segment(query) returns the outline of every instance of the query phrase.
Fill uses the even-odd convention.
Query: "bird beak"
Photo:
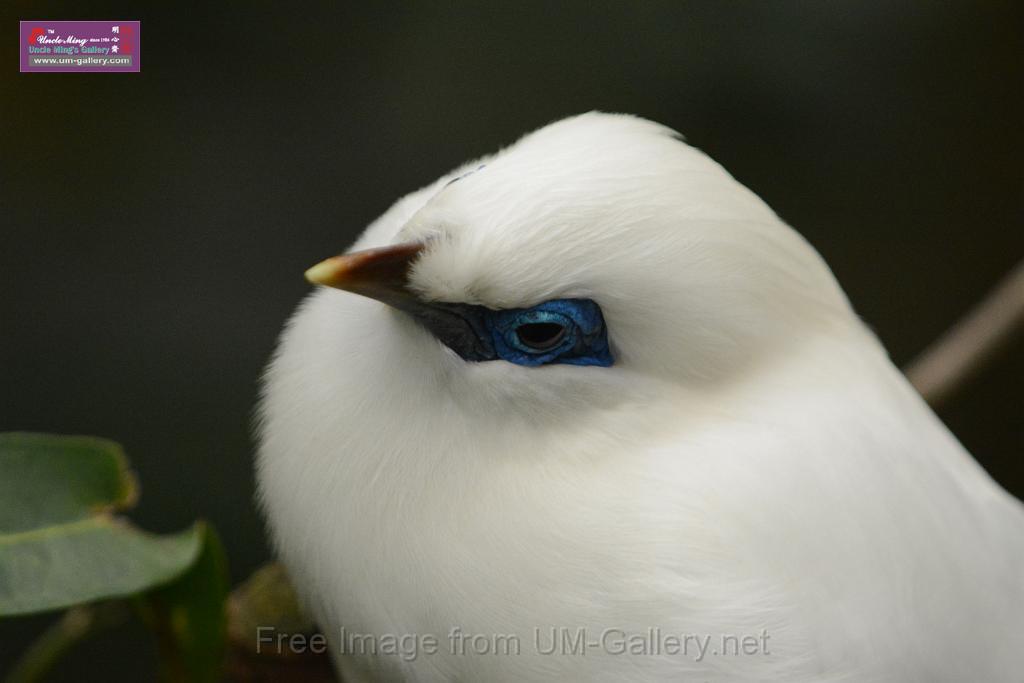
[[[311,283],[335,288],[372,298],[404,312],[430,331],[436,338],[466,360],[491,360],[497,357],[489,331],[485,329],[481,314],[482,307],[468,304],[425,301],[409,287],[409,276],[412,265],[426,245],[421,242],[410,242],[340,255],[323,261],[305,272],[306,279]]]
[[[306,279],[311,283],[339,289],[375,299],[401,310],[414,313],[423,307],[417,296],[408,287],[408,277],[411,266],[415,259],[426,246],[421,242],[409,242],[389,246],[358,251],[333,257],[316,264],[305,272]]]

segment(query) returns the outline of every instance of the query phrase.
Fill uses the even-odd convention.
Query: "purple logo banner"
[[[141,36],[140,21],[20,21],[20,72],[139,72],[141,67]]]

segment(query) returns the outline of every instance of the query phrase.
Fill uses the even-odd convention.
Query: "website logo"
[[[141,68],[140,34],[141,30],[140,21],[21,21],[20,25],[21,43],[20,72],[139,72]]]

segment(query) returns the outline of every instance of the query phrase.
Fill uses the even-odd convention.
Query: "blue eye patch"
[[[601,310],[593,301],[581,299],[557,299],[542,303],[532,308],[489,311],[484,315],[485,325],[490,332],[497,357],[519,365],[534,366],[555,363],[582,365],[610,366],[613,362],[609,349],[605,324]]]
[[[467,361],[503,360],[519,365],[531,367],[557,363],[586,366],[610,367],[614,361],[609,348],[606,325],[600,308],[594,301],[587,299],[553,299],[530,308],[494,310],[482,306],[433,302],[424,305],[412,314],[442,342]]]

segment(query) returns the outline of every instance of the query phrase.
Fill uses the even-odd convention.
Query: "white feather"
[[[818,253],[719,166],[661,126],[628,116],[591,113],[551,124],[490,158],[476,161],[401,200],[369,228],[354,249],[433,236],[412,277],[424,298],[502,308],[528,306],[554,297],[592,297],[604,310],[616,363],[612,368],[464,362],[402,314],[372,300],[325,288],[312,293],[288,324],[264,385],[258,463],[259,493],[276,547],[336,651],[345,645],[340,629],[357,634],[438,636],[439,652],[411,657],[335,657],[349,680],[468,681],[1017,681],[1024,664],[1024,514],[1020,505],[991,480],[913,391],[854,313]],[[535,629],[584,628],[596,639],[604,629],[701,635],[768,635],[766,655],[616,654],[601,646],[583,656],[543,654],[535,647]],[[455,626],[467,634],[519,636],[520,654],[453,654],[448,634]],[[483,162],[486,168],[446,185]]]

